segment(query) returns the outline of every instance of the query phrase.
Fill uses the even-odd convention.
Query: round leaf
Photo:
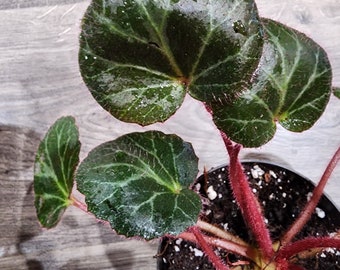
[[[66,208],[72,203],[69,198],[72,191],[73,183],[73,176],[77,165],[79,161],[80,144],[78,131],[73,117],[63,117],[56,121],[46,134],[40,145],[36,155],[34,175],[35,206],[40,223],[45,227],[50,228],[57,224]]]
[[[201,206],[200,198],[195,192],[189,189],[190,184],[194,181],[198,172],[198,160],[194,153],[191,144],[183,141],[175,135],[168,135],[155,131],[141,133],[132,133],[101,145],[91,151],[86,159],[81,163],[76,176],[78,190],[85,195],[89,211],[95,214],[98,218],[109,221],[117,233],[129,236],[140,236],[146,239],[158,237],[166,233],[177,234],[196,223]]]
[[[259,66],[253,78],[252,86],[246,91],[233,103],[228,102],[214,103],[211,106],[214,113],[214,120],[218,127],[227,133],[231,139],[249,147],[257,147],[269,141],[275,133],[276,127],[275,122],[279,122],[282,126],[291,131],[300,132],[310,128],[316,122],[323,112],[328,102],[331,91],[332,76],[330,63],[324,50],[308,37],[297,31],[274,21],[263,19],[264,27],[268,38],[265,44]]]
[[[182,103],[187,92],[199,100],[208,101],[227,96],[233,97],[243,89],[257,65],[261,54],[262,46],[261,24],[259,22],[256,7],[253,0],[224,1],[226,0],[206,1],[180,0],[176,1],[166,0],[128,0],[124,1],[104,0],[94,0],[89,7],[83,19],[80,41],[79,61],[81,73],[94,98],[115,117],[126,122],[134,122],[144,125],[166,120],[175,112]]]

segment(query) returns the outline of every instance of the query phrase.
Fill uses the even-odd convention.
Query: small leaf
[[[340,87],[333,87],[333,94],[340,99]]]
[[[103,108],[122,121],[133,122],[146,125],[168,119],[181,105],[187,92],[199,100],[208,101],[227,96],[233,97],[245,87],[260,59],[263,44],[262,29],[253,0],[217,0],[213,1],[173,0],[129,0],[123,1],[93,0],[83,19],[80,41],[79,63],[82,76],[94,97]]]
[[[328,102],[331,91],[332,76],[330,63],[324,50],[309,38],[297,31],[281,24],[267,19],[263,19],[266,33],[268,38],[264,46],[263,53],[258,69],[254,75],[252,87],[242,93],[237,100],[216,102],[210,105],[213,111],[215,124],[226,133],[231,139],[240,143],[247,147],[257,147],[269,141],[275,133],[276,127],[275,122],[279,122],[282,126],[291,131],[300,132],[310,128],[316,122],[323,112]]]
[[[39,221],[45,227],[50,228],[56,225],[59,221],[64,211],[71,203],[69,198],[72,191],[73,183],[73,175],[79,160],[80,143],[78,139],[79,135],[74,118],[69,116],[58,119],[49,130],[42,141],[37,152],[35,162],[34,181],[35,201],[35,205]]]
[[[89,211],[101,219],[110,221],[111,225],[118,233],[129,237],[134,236],[140,236],[146,239],[158,237],[166,233],[178,234],[190,226],[196,223],[201,206],[200,197],[194,192],[188,188],[197,175],[198,161],[190,144],[183,141],[175,135],[168,135],[155,131],[142,133],[132,133],[101,145],[91,151],[86,159],[81,163],[76,176],[78,190],[85,195]]]

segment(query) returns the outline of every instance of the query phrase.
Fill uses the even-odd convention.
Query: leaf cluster
[[[256,200],[252,197],[237,159],[238,149],[231,147],[230,139],[248,147],[257,147],[267,142],[274,136],[277,123],[294,132],[300,132],[310,128],[322,114],[332,92],[332,70],[325,51],[317,44],[302,33],[272,20],[260,18],[254,0],[123,0],[93,0],[84,15],[80,37],[79,63],[81,74],[89,90],[98,103],[119,120],[144,125],[167,121],[182,104],[187,94],[200,101],[211,113],[214,125],[220,130],[231,158],[230,177],[235,196],[259,245],[262,255],[255,257],[266,262],[274,256],[275,251]],[[97,218],[109,221],[117,233],[127,236],[138,236],[148,240],[166,234],[177,235],[189,228],[197,241],[204,246],[205,239],[196,225],[201,208],[201,199],[190,187],[198,173],[198,160],[190,143],[184,141],[176,135],[153,131],[127,134],[98,146],[78,166],[80,145],[78,132],[73,117],[65,117],[60,119],[50,128],[37,151],[34,176],[35,200],[38,217],[42,225],[49,228],[56,225],[67,206],[76,203],[72,195],[73,184],[75,179],[79,191],[85,195],[87,207]],[[283,265],[288,256],[277,257]],[[236,251],[245,252],[236,242]],[[339,95],[338,88],[333,88],[334,94]],[[286,244],[292,239],[287,235]]]
[[[93,0],[83,19],[80,40],[79,65],[82,76],[93,96],[101,106],[122,121],[147,125],[157,122],[163,122],[174,114],[184,101],[185,95],[190,95],[208,105],[212,111],[214,123],[233,140],[247,147],[257,147],[267,142],[274,136],[277,121],[286,129],[296,132],[300,132],[310,128],[322,114],[331,94],[332,71],[325,51],[311,39],[295,30],[272,20],[260,18],[253,0],[238,0],[194,1],[190,0],[172,1],[166,0],[158,1],[126,0],[128,1]]]

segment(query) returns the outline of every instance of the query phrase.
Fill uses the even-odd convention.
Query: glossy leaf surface
[[[261,55],[263,41],[261,25],[259,21],[256,7],[253,0],[218,0],[214,1],[202,0],[180,0],[176,1],[166,0],[93,0],[84,17],[80,41],[79,63],[82,75],[94,98],[115,117],[126,122],[134,122],[144,125],[166,120],[175,112],[182,103],[187,92],[197,99],[208,102],[227,96],[232,99],[245,87],[258,63]]]
[[[51,228],[57,224],[66,208],[72,203],[69,198],[72,191],[73,183],[73,175],[79,160],[80,143],[78,139],[79,136],[78,131],[73,117],[63,117],[56,121],[54,125],[49,130],[42,141],[36,154],[34,178],[35,205],[39,221],[44,227]]]
[[[277,121],[289,131],[300,132],[309,128],[316,122],[323,112],[328,102],[331,91],[331,82],[332,78],[331,67],[326,54],[322,48],[309,38],[297,31],[274,21],[263,19],[265,30],[268,39],[264,46],[264,51],[258,68],[253,79],[252,87],[243,93],[237,100],[232,103],[225,102],[212,104],[212,109],[214,113],[214,120],[218,127],[224,131],[231,139],[249,147],[257,147],[269,141],[275,133]]]
[[[80,165],[76,178],[78,190],[85,195],[89,211],[95,214],[98,218],[109,221],[111,225],[118,233],[129,237],[134,236],[140,236],[146,239],[155,238],[167,233],[177,234],[196,223],[201,206],[200,198],[195,192],[189,189],[189,185],[194,181],[198,172],[198,161],[190,144],[183,141],[175,135],[168,135],[155,131],[141,133],[132,133],[101,145],[90,152],[88,156]]]

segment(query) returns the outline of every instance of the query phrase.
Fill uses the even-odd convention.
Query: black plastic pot
[[[249,179],[250,185],[263,208],[264,213],[273,241],[278,240],[297,217],[310,197],[315,185],[309,180],[285,168],[272,164],[260,162],[242,162]],[[249,243],[255,242],[246,227],[239,209],[235,202],[229,186],[227,165],[208,171],[208,179],[206,183],[203,175],[196,180],[194,187],[202,196],[203,206],[201,213],[201,219],[219,226],[240,237]],[[184,269],[191,270],[202,269],[207,270],[214,269],[209,261],[195,244],[179,239],[163,238],[159,247],[158,270],[175,270]],[[300,239],[309,236],[325,236],[340,229],[340,212],[324,194],[310,220],[294,240]],[[298,258],[298,264],[306,269],[324,269],[331,270],[340,269],[340,250],[329,249],[328,251],[322,251],[312,258],[304,259]],[[215,250],[226,262],[234,263],[245,258],[220,250]],[[251,264],[246,267],[238,269],[252,269]],[[208,196],[207,190],[210,192]]]

